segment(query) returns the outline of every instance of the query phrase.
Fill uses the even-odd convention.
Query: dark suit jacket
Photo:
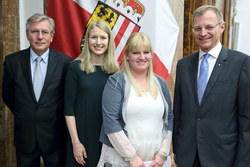
[[[179,61],[177,67],[176,82],[174,100],[174,131],[173,136],[174,152],[176,155],[176,161],[179,167],[191,167],[198,149],[200,161],[203,167],[248,167],[250,163],[250,57],[240,52],[227,49],[223,46],[211,75],[200,106],[198,103],[197,86],[198,52],[190,55]]]
[[[14,139],[15,147],[21,151],[29,153],[35,150],[36,144],[38,144],[41,150],[46,153],[54,151],[65,145],[65,123],[63,110],[64,80],[67,67],[69,63],[72,59],[66,55],[51,49],[50,48],[46,77],[39,101],[37,103],[33,90],[30,62],[30,48],[23,50],[5,57],[2,90],[2,96],[4,101],[14,115]]]

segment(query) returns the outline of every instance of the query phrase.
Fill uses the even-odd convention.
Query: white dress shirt
[[[48,63],[49,53],[49,48],[45,53],[41,55],[42,59],[42,61],[40,63],[41,68],[43,77],[43,82],[44,82],[47,70]],[[36,61],[35,61],[38,56],[30,47],[30,61],[31,67],[32,83],[33,81],[35,68],[36,66]]]
[[[210,78],[212,72],[218,57],[222,47],[221,43],[219,42],[215,47],[208,52],[210,55],[207,60],[208,60],[209,66],[208,78]],[[198,70],[197,81],[198,79],[198,78],[200,70],[200,65],[204,57],[202,56],[207,53],[203,52],[200,48],[199,53],[199,63]]]

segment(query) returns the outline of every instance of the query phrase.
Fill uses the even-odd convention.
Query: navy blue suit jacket
[[[191,167],[198,149],[198,152],[202,167],[210,167],[214,166],[223,167],[247,167],[250,163],[250,103],[250,57],[240,52],[227,49],[223,46],[219,55],[207,85],[201,104],[198,103],[197,86],[198,58],[200,56],[198,52],[192,54],[179,61],[177,66],[176,81],[174,99],[174,120],[173,146],[176,156],[176,163],[181,167]]]

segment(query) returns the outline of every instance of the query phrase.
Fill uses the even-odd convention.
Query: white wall
[[[26,20],[32,15],[36,13],[43,13],[44,9],[43,0],[19,0],[19,10],[20,32],[20,49],[24,49],[28,47],[29,45],[29,43],[26,37]]]
[[[237,0],[236,4],[237,13],[235,19],[235,21],[239,23],[238,40],[238,44],[236,49],[249,55],[250,55],[250,0]]]

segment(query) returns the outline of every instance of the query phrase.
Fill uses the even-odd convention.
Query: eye
[[[202,29],[202,27],[196,27],[195,26],[194,31],[201,31]]]
[[[43,30],[42,33],[44,35],[48,35],[49,33],[49,31]]]
[[[149,51],[145,51],[144,54],[150,54],[150,52]]]
[[[39,34],[39,31],[37,30],[31,30],[31,32],[30,30],[31,34]]]
[[[131,53],[135,55],[138,54],[140,53],[135,51],[133,52]]]
[[[211,30],[215,27],[212,26],[206,26],[206,30]]]
[[[100,38],[104,40],[108,38],[106,36],[102,36],[102,37]]]

